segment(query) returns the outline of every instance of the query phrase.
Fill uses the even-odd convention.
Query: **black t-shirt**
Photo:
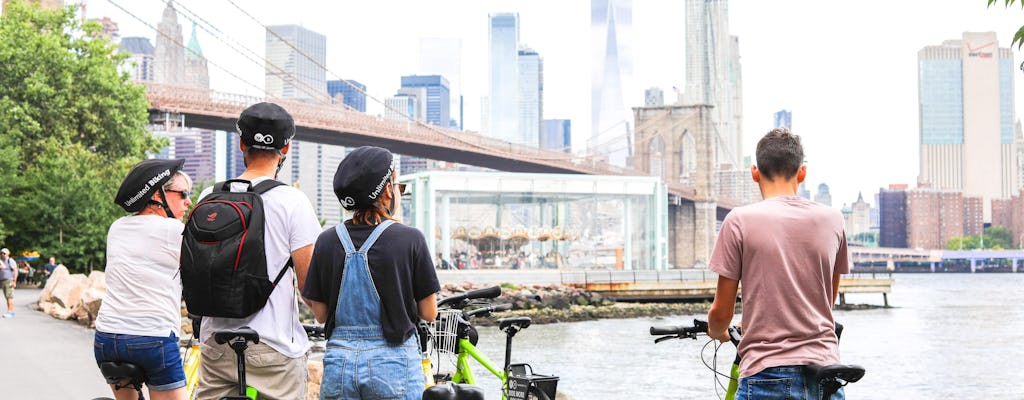
[[[412,335],[419,320],[417,302],[440,291],[440,287],[429,250],[421,231],[395,222],[384,231],[367,253],[367,258],[372,279],[381,302],[381,313],[380,318],[385,339],[391,343],[402,343]],[[346,254],[334,226],[320,234],[315,244],[302,295],[311,300],[327,304],[328,313],[325,328],[328,338],[335,327],[335,318]],[[353,225],[350,219],[344,223],[357,251],[377,226]]]

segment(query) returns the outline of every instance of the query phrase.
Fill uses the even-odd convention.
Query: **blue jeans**
[[[324,369],[320,395],[321,400],[375,400],[380,399],[417,400],[421,399],[425,384],[417,335],[412,335],[407,341],[398,346],[390,345],[382,338],[357,338],[351,339],[333,338],[329,341],[328,348],[324,358]]]
[[[97,330],[94,341],[94,355],[97,363],[112,361],[130,362],[142,368],[146,375],[146,384],[151,390],[164,391],[185,387],[186,383],[177,336],[173,334],[167,337],[157,337],[104,333]]]
[[[740,379],[736,400],[818,400],[822,397],[818,385],[810,379],[802,366],[782,366],[767,368],[753,375]],[[844,400],[845,396],[842,387],[836,394],[832,395],[831,400]]]

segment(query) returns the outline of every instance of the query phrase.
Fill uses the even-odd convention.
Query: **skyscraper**
[[[645,90],[645,107],[657,107],[664,106],[664,93],[662,89],[657,87],[652,87]]]
[[[814,201],[828,206],[832,206],[832,201],[829,188],[827,184],[822,183],[818,185],[818,190],[814,197]]]
[[[742,159],[742,149],[741,108],[742,102],[741,89],[742,85],[738,38],[729,35],[728,22],[728,0],[686,0],[686,72],[687,80],[686,99],[689,104],[713,104],[713,120],[719,142],[716,165],[727,164],[738,165]]]
[[[520,131],[518,127],[519,117],[518,85],[519,73],[518,49],[519,43],[519,15],[514,13],[498,13],[489,16],[489,107],[488,116],[490,120],[484,135],[510,142],[525,144],[518,140]]]
[[[266,27],[266,92],[269,97],[297,99],[320,103],[329,103],[327,96],[326,71],[322,66],[326,64],[326,39],[324,35],[297,25],[278,25]]]
[[[155,63],[154,70],[156,82],[175,85],[182,85],[186,84],[185,77],[184,49],[180,44],[183,38],[181,25],[177,21],[177,13],[173,6],[173,2],[169,1],[163,11],[162,17],[157,29],[155,52]]]
[[[420,38],[420,44],[419,67],[418,72],[427,75],[439,75],[445,77],[449,82],[450,103],[449,107],[451,119],[446,126],[459,130],[463,129],[461,78],[461,70],[462,40],[457,38]]]
[[[878,195],[880,232],[879,237],[879,247],[902,248],[907,248],[907,193],[905,185],[890,185],[890,189],[881,189]]]
[[[549,150],[571,153],[571,121],[567,119],[547,119],[543,121],[543,127],[540,138],[540,147]]]
[[[340,80],[327,80],[327,89],[329,96],[333,99],[340,94],[342,98],[342,102],[355,110],[362,112],[366,112],[366,86],[355,80],[347,80],[347,82]]]
[[[185,52],[184,64],[185,81],[188,85],[206,89],[210,89],[210,83],[207,63],[196,35],[196,23],[193,21],[192,34],[188,46]]]
[[[1011,49],[998,47],[996,32],[964,32],[961,40],[946,40],[941,45],[925,47],[918,52],[919,70],[920,144],[920,184],[937,189],[962,191],[965,196],[983,196],[985,221],[991,219],[990,199],[1009,199],[1018,188],[1017,153],[1014,147],[1014,99],[1013,78],[1015,67]]]
[[[417,115],[416,119],[421,120],[429,124],[441,127],[447,127],[450,122],[450,101],[449,82],[445,77],[438,75],[421,76],[417,75],[402,76],[400,93],[417,94],[420,111],[423,115]],[[419,89],[410,91],[408,89]]]
[[[154,66],[154,48],[149,39],[144,37],[126,37],[121,40],[119,48],[120,52],[130,53],[130,59],[121,67],[125,68],[133,80],[148,81],[155,81]]]
[[[774,121],[773,126],[777,128],[779,127],[784,128],[788,130],[792,130],[792,112],[788,110],[780,110],[774,114]]]
[[[543,117],[543,60],[537,52],[531,49],[523,49],[518,51],[519,65],[519,77],[518,81],[519,93],[519,134],[518,143],[536,147],[540,145],[540,139]]]
[[[632,0],[591,0],[591,131],[591,135],[588,141],[588,152],[615,165],[625,166],[628,157],[632,155],[631,129],[633,114],[624,97],[624,93],[631,93],[632,61]]]
[[[326,70],[322,67],[326,62],[326,38],[321,34],[297,25],[278,25],[266,27],[266,90],[268,97],[296,99],[314,103],[329,103],[327,92]],[[296,141],[291,141],[291,149],[279,174],[279,179],[296,187],[309,198],[318,216],[328,225],[340,223],[342,215],[341,206],[333,192],[333,175],[345,152],[345,147]]]

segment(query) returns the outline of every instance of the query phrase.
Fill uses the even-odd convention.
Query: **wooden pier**
[[[562,284],[587,290],[618,301],[712,300],[717,287],[717,274],[704,270],[671,270],[669,271],[586,271],[562,273]],[[846,305],[845,293],[882,293],[885,306],[888,306],[888,295],[892,290],[894,280],[890,274],[852,275],[841,279],[839,294],[840,304]]]

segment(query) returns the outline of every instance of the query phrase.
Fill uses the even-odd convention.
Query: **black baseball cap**
[[[147,205],[153,194],[157,191],[182,168],[185,160],[181,159],[148,159],[137,164],[124,179],[113,201],[128,212],[139,212]]]
[[[248,107],[241,113],[236,125],[239,132],[241,141],[248,146],[266,150],[278,150],[283,148],[291,141],[295,134],[294,120],[286,110],[277,104],[265,102],[261,102]]]
[[[340,162],[333,181],[334,192],[344,208],[348,210],[359,210],[372,208],[381,194],[386,188],[394,172],[392,153],[387,149],[371,146],[364,146],[355,149]]]

